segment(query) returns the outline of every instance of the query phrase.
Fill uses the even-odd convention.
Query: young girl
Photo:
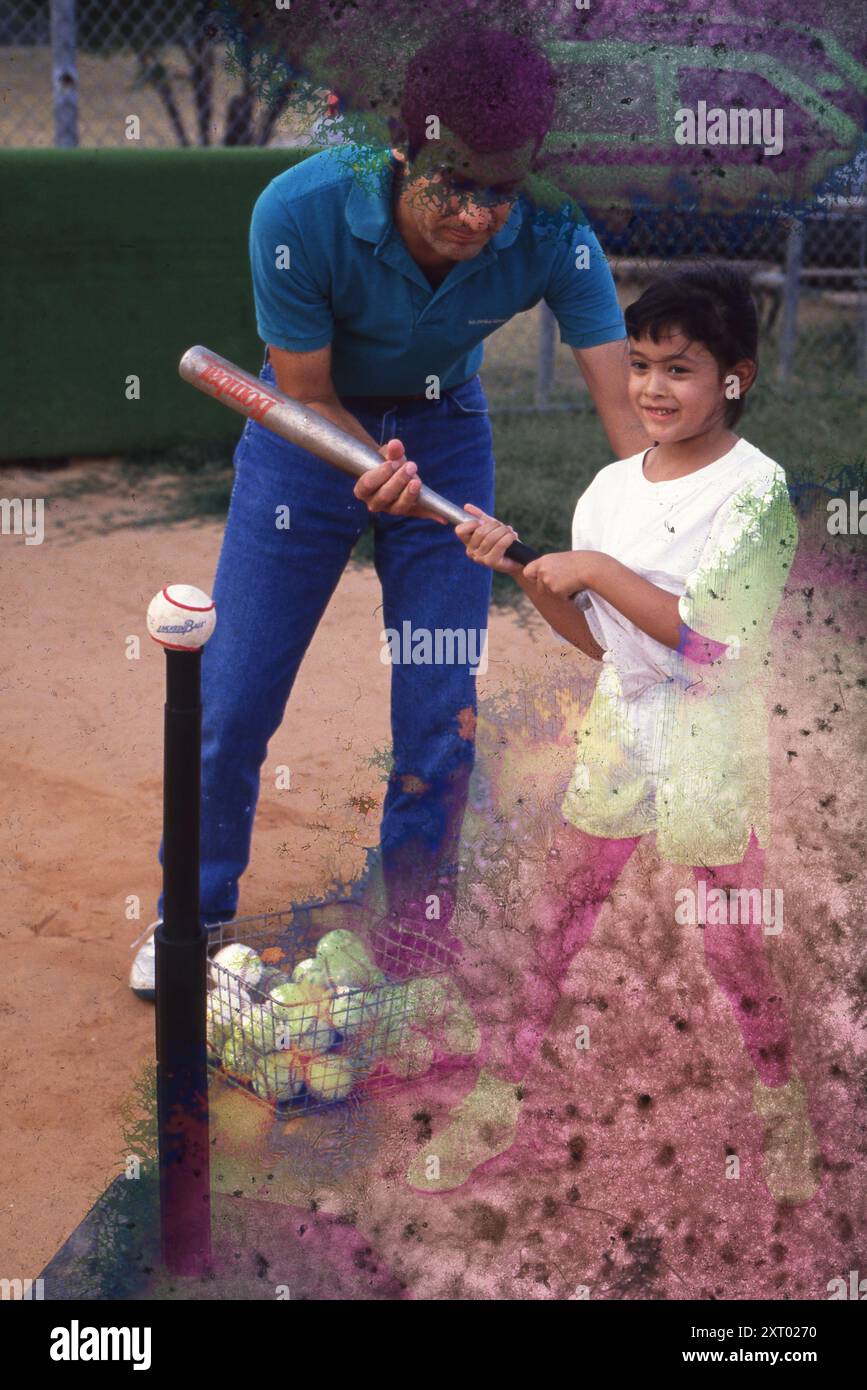
[[[764,931],[783,925],[756,908],[781,896],[761,893],[768,828],[767,691],[771,626],[795,551],[797,531],[782,468],[733,431],[757,372],[757,319],[749,285],[743,274],[722,268],[672,273],[649,287],[625,313],[630,355],[630,401],[654,446],[602,469],[578,501],[572,522],[572,550],[546,555],[523,569],[503,556],[516,533],[469,504],[475,519],[456,530],[472,560],[513,576],[556,632],[601,664],[601,673],[578,739],[577,764],[561,807],[566,822],[552,856],[551,873],[532,913],[538,959],[532,972],[521,972],[515,1024],[484,1027],[483,1067],[475,1088],[409,1169],[408,1182],[423,1191],[447,1190],[463,1183],[476,1167],[512,1145],[519,1115],[519,1086],[544,1037],[574,953],[587,941],[606,898],[642,835],[653,833],[662,860],[694,867],[696,903],[714,905],[698,915],[709,970],[731,1003],[755,1072],[754,1108],[765,1123],[764,1177],[776,1200],[805,1201],[818,1189],[821,1160],[807,1113],[804,1086],[791,1065],[788,1025],[764,953]],[[586,611],[573,600],[582,592],[590,597]]]

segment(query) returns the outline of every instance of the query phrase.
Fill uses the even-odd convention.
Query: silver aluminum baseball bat
[[[317,456],[347,474],[357,477],[382,465],[383,459],[378,452],[310,409],[204,346],[189,347],[179,362],[179,375],[199,390]],[[475,519],[461,507],[422,484],[417,502],[455,526]],[[540,557],[540,553],[517,539],[504,553],[523,566]],[[578,604],[585,608],[590,601],[582,594]]]

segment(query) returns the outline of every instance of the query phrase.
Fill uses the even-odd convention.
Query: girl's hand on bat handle
[[[354,495],[366,504],[370,513],[385,512],[392,515],[417,517],[434,520],[446,525],[445,520],[417,503],[421,485],[416,463],[406,460],[403,443],[394,438],[378,450],[384,461],[381,467],[372,469],[361,476],[354,487]]]
[[[475,562],[485,565],[500,573],[515,575],[521,573],[523,567],[517,561],[505,559],[505,551],[518,537],[516,532],[510,527],[489,516],[472,504],[465,504],[465,510],[478,519],[462,523],[455,528],[455,533],[465,546],[468,557]]]
[[[545,554],[525,567],[524,574],[526,579],[533,584],[544,594],[560,598],[570,598],[578,592],[588,587],[585,559],[587,552],[571,551]]]

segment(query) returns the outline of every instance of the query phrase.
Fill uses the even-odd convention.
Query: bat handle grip
[[[529,546],[519,540],[515,540],[508,548],[505,552],[505,557],[518,563],[524,566],[537,559],[541,558],[541,553]]]
[[[505,552],[505,557],[525,566],[532,561],[541,557],[541,553],[517,539],[508,548]],[[576,604],[580,609],[585,610],[589,607],[590,603],[589,595],[585,591],[573,596]]]

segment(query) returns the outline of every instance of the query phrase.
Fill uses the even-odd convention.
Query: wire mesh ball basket
[[[209,989],[206,1002],[209,1063],[232,1084],[242,1088],[284,1118],[323,1109],[359,1096],[363,1090],[386,1090],[419,1078],[436,1065],[454,1065],[478,1052],[480,1037],[475,1021],[448,968],[455,963],[455,952],[421,926],[409,929],[354,903],[311,904],[294,910],[239,918],[209,930]]]

